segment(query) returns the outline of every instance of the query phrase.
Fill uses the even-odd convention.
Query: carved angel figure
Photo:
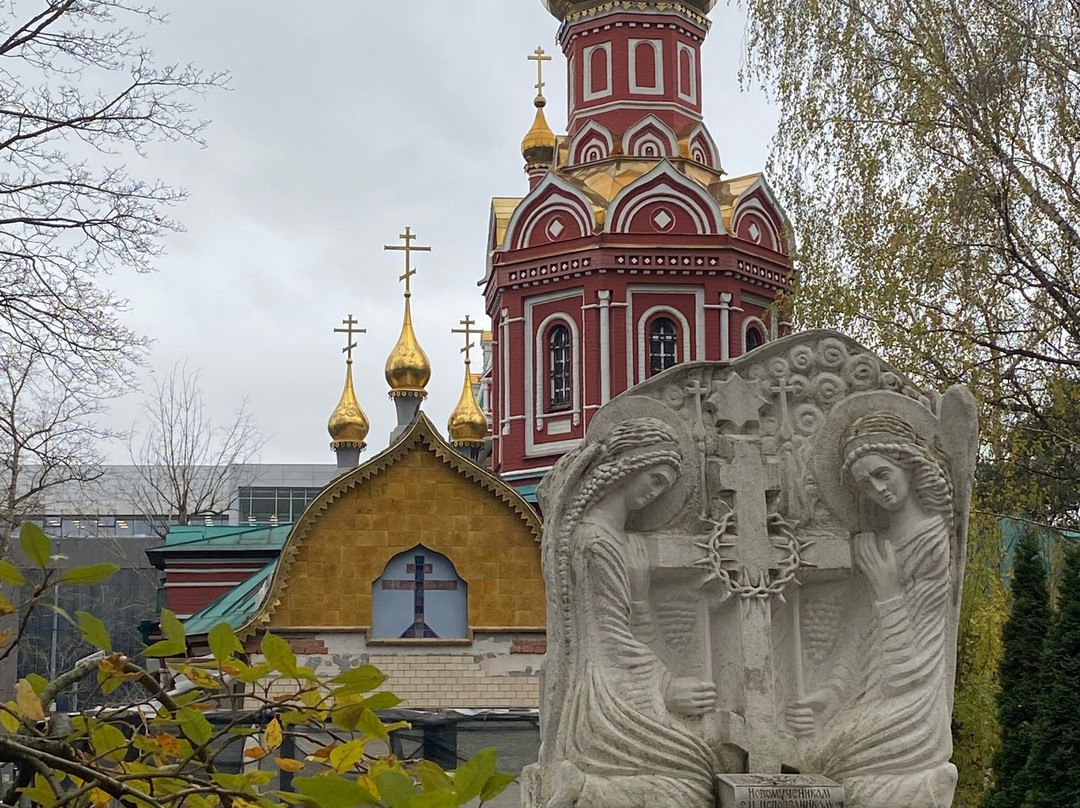
[[[811,750],[807,763],[823,774],[844,783],[849,803],[860,808],[947,808],[952,800],[957,774],[951,762],[952,639],[955,635],[956,534],[949,460],[897,414],[873,411],[852,421],[841,436],[841,478],[857,498],[861,527],[852,540],[852,558],[861,583],[846,607],[846,635],[824,681],[788,708],[788,722]],[[887,526],[875,533],[865,528],[874,522]]]
[[[630,514],[655,505],[677,482],[682,457],[677,436],[670,426],[654,416],[624,419],[599,440],[594,439],[562,461],[554,472],[543,550],[549,602],[549,648],[545,662],[541,752],[533,804],[547,808],[704,808],[713,804],[715,762],[711,749],[687,724],[713,708],[716,696],[713,683],[674,676],[655,650],[656,628],[648,602],[649,562],[643,539],[625,529]]]

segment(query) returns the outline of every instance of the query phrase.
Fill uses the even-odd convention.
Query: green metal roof
[[[267,584],[278,563],[276,558],[238,585],[232,590],[213,601],[201,610],[184,621],[185,633],[189,636],[205,634],[220,623],[225,622],[235,629],[239,627],[254,615],[267,591],[263,584]]]
[[[524,499],[532,504],[537,504],[538,500],[536,495],[537,485],[526,485],[516,486],[515,484],[514,488],[522,497]]]
[[[292,527],[292,523],[285,523],[274,526],[171,526],[164,545],[147,552],[166,553],[176,550],[213,550],[226,549],[249,550],[281,550]]]

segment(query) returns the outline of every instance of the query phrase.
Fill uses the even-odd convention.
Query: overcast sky
[[[458,398],[462,377],[459,336],[449,333],[467,313],[488,327],[481,291],[490,198],[526,193],[519,143],[532,123],[535,65],[525,58],[539,43],[555,57],[546,68],[549,123],[556,132],[565,132],[565,61],[554,43],[557,23],[537,0],[437,0],[391,1],[186,0],[168,4],[171,22],[148,37],[161,62],[176,61],[232,72],[231,89],[202,98],[199,116],[211,119],[205,151],[187,144],[152,148],[148,159],[130,167],[137,176],[162,178],[187,189],[191,198],[174,212],[187,231],[169,237],[156,275],[116,274],[110,281],[130,302],[129,324],[156,340],[147,372],[164,372],[180,359],[201,370],[205,398],[214,417],[224,421],[246,396],[268,441],[263,462],[333,462],[325,424],[340,395],[344,371],[343,338],[331,332],[351,312],[369,332],[359,338],[354,368],[357,395],[372,424],[367,457],[385,447],[395,419],[382,369],[398,336],[402,313],[402,254],[384,252],[407,224],[432,251],[415,261],[413,308],[416,332],[434,367],[424,411],[442,429]],[[728,173],[735,176],[764,168],[776,116],[759,93],[738,87],[744,24],[739,9],[720,6],[710,14],[714,26],[703,50],[704,113]],[[136,416],[136,399],[129,397],[114,406],[114,425],[127,428]],[[111,447],[109,460],[126,463],[126,449]]]

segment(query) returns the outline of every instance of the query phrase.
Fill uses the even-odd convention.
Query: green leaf
[[[364,743],[362,739],[354,739],[334,748],[330,753],[329,761],[334,770],[339,773],[343,773],[351,769],[364,755]]]
[[[297,668],[296,657],[287,641],[275,635],[267,633],[262,639],[261,650],[266,659],[274,668],[286,676],[293,677],[297,676]]]
[[[24,797],[28,798],[32,804],[47,806],[54,804],[58,797],[41,774],[35,774],[33,787],[19,789]]]
[[[454,782],[438,764],[428,760],[420,760],[412,771],[419,777],[424,792],[438,791],[452,788]]]
[[[391,808],[409,808],[413,798],[417,795],[416,787],[411,778],[402,772],[390,770],[381,772],[375,775],[374,779],[382,799]]]
[[[26,582],[25,577],[10,563],[0,559],[0,581],[13,586],[23,586]]]
[[[23,522],[20,531],[20,543],[23,550],[29,559],[43,569],[47,567],[52,551],[52,542],[40,527],[30,522]]]
[[[392,709],[401,703],[401,699],[392,693],[387,691],[376,693],[362,701],[363,706],[371,710],[381,710]]]
[[[35,673],[30,673],[25,677],[31,686],[35,695],[40,695],[48,685],[48,680],[39,674]]]
[[[365,708],[359,703],[351,703],[335,708],[332,713],[331,718],[332,722],[337,726],[346,730],[355,730]]]
[[[181,656],[186,654],[186,645],[182,642],[176,642],[169,640],[163,640],[152,644],[141,652],[147,657],[158,657]]]
[[[97,721],[92,727],[90,733],[90,739],[96,754],[100,756],[104,755],[107,759],[118,762],[124,759],[128,750],[129,740],[119,728],[111,724]]]
[[[389,678],[373,665],[365,664],[358,667],[342,672],[329,681],[333,684],[347,685],[357,688],[357,692],[367,692],[373,690]]]
[[[77,626],[82,636],[91,644],[100,649],[111,653],[112,647],[108,632],[102,621],[92,614],[82,611],[76,611]]]
[[[64,571],[61,576],[61,582],[72,584],[96,584],[105,581],[120,569],[119,565],[111,563],[99,563],[92,565],[77,567]]]
[[[293,779],[293,784],[297,791],[313,800],[322,808],[352,808],[357,805],[368,806],[378,806],[382,804],[369,791],[358,783],[334,776],[333,777],[302,777]]]
[[[176,719],[183,733],[191,742],[197,746],[205,745],[211,738],[214,732],[210,723],[201,712],[191,707],[185,707],[177,712]]]
[[[488,747],[481,750],[460,766],[453,774],[454,790],[457,795],[459,804],[463,804],[479,795],[482,789],[488,780],[495,772],[497,754],[495,747]]]
[[[273,666],[267,662],[262,662],[255,665],[244,668],[233,677],[238,681],[246,683],[254,683],[266,676],[274,670]]]
[[[176,643],[186,644],[186,635],[182,623],[170,609],[163,609],[160,620],[160,625],[163,633],[167,639]]]
[[[453,792],[449,790],[419,794],[413,797],[410,803],[410,808],[457,808],[458,802]]]
[[[481,790],[480,794],[481,802],[486,802],[493,799],[503,792],[507,787],[518,778],[515,774],[496,772],[489,777]]]
[[[242,645],[235,635],[230,625],[226,623],[219,623],[210,630],[207,638],[210,649],[216,660],[222,661],[231,658],[234,654],[243,650]]]
[[[389,734],[383,722],[370,710],[364,708],[361,713],[357,722],[356,728],[363,732],[367,735],[384,741],[389,739]]]

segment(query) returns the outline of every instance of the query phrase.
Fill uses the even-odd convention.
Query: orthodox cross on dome
[[[542,89],[545,85],[543,78],[543,62],[552,60],[552,57],[546,55],[542,47],[538,46],[532,55],[528,55],[527,59],[537,63],[537,72],[538,80],[535,86],[537,93],[537,99],[543,99]]]
[[[415,251],[424,252],[431,252],[431,246],[415,246],[411,243],[416,237],[411,231],[410,227],[406,226],[405,232],[398,236],[405,242],[404,245],[384,245],[384,251],[404,251],[405,255],[405,273],[399,277],[399,281],[404,279],[405,283],[405,296],[410,298],[411,294],[410,278],[417,273],[411,266],[411,253]]]
[[[459,351],[465,354],[465,364],[469,365],[471,361],[470,356],[470,351],[473,346],[470,338],[474,335],[483,333],[482,331],[472,330],[471,326],[475,325],[476,321],[472,320],[468,314],[465,319],[458,322],[465,328],[451,329],[451,332],[457,334],[464,334],[466,342],[464,347]]]
[[[357,347],[357,343],[353,341],[353,336],[357,334],[366,334],[366,330],[353,327],[358,325],[358,321],[354,319],[350,312],[347,319],[341,321],[346,328],[334,328],[333,333],[343,333],[347,334],[347,345],[341,351],[347,354],[347,364],[352,364],[352,350]]]

